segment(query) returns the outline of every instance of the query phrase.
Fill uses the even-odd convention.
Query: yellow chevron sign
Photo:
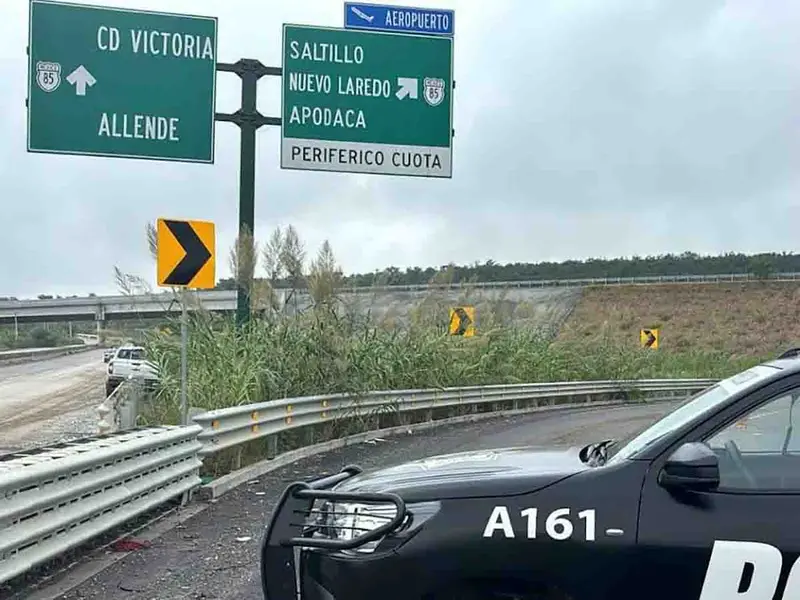
[[[449,322],[449,334],[458,336],[469,337],[474,336],[476,331],[475,324],[475,307],[471,306],[466,306],[462,307],[455,307],[450,309]]]
[[[649,348],[654,350],[658,349],[659,341],[659,329],[640,329],[640,341],[641,347],[645,348]]]

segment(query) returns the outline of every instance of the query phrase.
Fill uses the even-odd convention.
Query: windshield
[[[120,349],[117,354],[117,359],[130,360],[144,360],[144,350],[140,348],[133,348],[129,349]]]
[[[723,403],[734,394],[747,388],[754,386],[770,376],[775,374],[778,368],[773,366],[759,365],[720,382],[695,395],[673,411],[619,446],[616,452],[610,452],[607,464],[632,458],[652,443],[666,434],[677,429],[711,411]]]

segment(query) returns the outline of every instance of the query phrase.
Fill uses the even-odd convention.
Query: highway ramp
[[[98,349],[39,361],[28,362],[4,366],[0,362],[0,454],[14,450],[39,446],[96,433],[97,417],[93,410],[103,401],[105,365],[102,359],[102,350]]]
[[[437,454],[522,445],[552,445],[565,446],[624,436],[645,426],[673,408],[674,404],[661,403],[626,407],[561,411],[495,419],[464,425],[453,425],[376,442],[359,444],[294,463],[228,493],[207,508],[151,542],[150,547],[133,552],[62,596],[45,595],[40,596],[62,600],[97,600],[115,598],[130,600],[189,600],[202,599],[229,600],[263,600],[258,574],[259,546],[267,516],[284,487],[292,480],[311,478],[340,470],[343,466],[355,463],[367,468],[388,466]]]

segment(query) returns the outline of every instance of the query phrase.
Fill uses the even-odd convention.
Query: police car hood
[[[591,467],[582,462],[579,456],[580,447],[560,450],[523,447],[467,452],[436,456],[370,472],[364,472],[344,481],[335,487],[336,491],[361,492],[395,492],[408,501],[419,501],[432,499],[461,498],[508,495],[535,491]]]

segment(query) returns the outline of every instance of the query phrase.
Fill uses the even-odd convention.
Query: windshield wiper
[[[604,465],[607,459],[607,450],[618,441],[615,439],[606,439],[599,442],[591,444],[582,449],[581,454],[585,457],[583,460],[592,467]]]

